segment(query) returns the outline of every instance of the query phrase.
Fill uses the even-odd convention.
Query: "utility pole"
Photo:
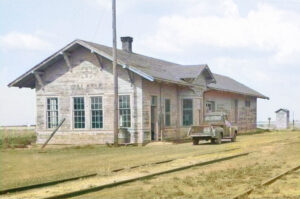
[[[118,132],[119,128],[118,121],[118,83],[117,64],[117,50],[116,31],[116,0],[112,0],[112,21],[113,39],[113,53],[112,51],[113,57],[113,66],[114,92],[114,101],[113,116],[113,120],[114,138],[114,146],[118,146]]]

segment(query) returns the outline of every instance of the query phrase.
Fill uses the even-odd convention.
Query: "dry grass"
[[[31,148],[17,149],[9,149],[11,148],[2,149],[0,153],[0,174],[1,178],[0,183],[0,189],[10,188],[45,182],[97,172],[101,175],[105,175],[109,174],[111,170],[138,165],[174,158],[184,157],[188,154],[190,155],[202,153],[211,152],[217,149],[220,150],[223,146],[202,145],[194,147],[190,142],[184,144],[176,145],[172,144],[164,145],[141,147],[136,147],[132,146],[115,148],[102,145],[72,146],[57,146],[49,145],[41,154],[39,147],[35,146]],[[200,146],[205,151],[200,151]]]
[[[291,173],[281,178],[272,184],[268,186],[257,189],[249,196],[253,199],[258,198],[268,198],[266,197],[273,198],[291,198],[289,199],[296,198],[300,198],[300,169],[296,171]]]
[[[107,189],[97,192],[77,197],[80,198],[141,198],[147,199],[154,198],[207,198],[217,199],[222,198],[229,198],[252,187],[257,187],[264,181],[300,163],[299,155],[300,153],[300,144],[289,140],[285,142],[275,142],[270,146],[263,145],[255,148],[259,151],[249,155],[249,156],[203,167],[198,167],[166,175],[160,176],[155,178],[133,183],[127,185],[116,187],[112,189]],[[287,189],[284,195],[281,186],[270,187],[271,192],[262,192],[263,197],[259,193],[257,198],[271,198],[270,196],[280,196],[277,198],[297,198],[300,194],[299,178],[291,182],[291,184],[287,184]]]
[[[34,131],[32,130],[0,130],[0,147],[3,148],[25,148],[29,145],[34,144],[36,141],[36,135]]]
[[[299,142],[299,132],[277,132],[265,134],[238,137],[238,142],[234,143],[227,143],[220,145],[212,145],[204,143],[198,146],[194,146],[189,143],[180,144],[156,145],[144,147],[132,147],[134,146],[116,148],[104,146],[63,146],[57,147],[49,146],[44,153],[40,153],[38,148],[11,150],[13,149],[3,149],[0,154],[1,168],[0,166],[1,184],[1,189],[43,182],[81,175],[93,172],[97,172],[103,176],[110,176],[113,169],[137,165],[174,158],[180,158],[239,147],[244,148],[244,150],[254,149],[259,151],[248,156],[231,161],[203,167],[195,168],[129,184],[112,189],[108,189],[81,197],[82,198],[180,198],[223,198],[256,185],[266,178],[274,175],[287,168],[289,164],[299,162],[297,158],[300,151]],[[147,173],[151,167],[141,168],[143,172]],[[287,145],[288,141],[294,143]]]

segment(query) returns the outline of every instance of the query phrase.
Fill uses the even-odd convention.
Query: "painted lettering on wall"
[[[85,84],[81,83],[83,84],[75,84],[71,85],[71,89],[74,90],[81,90],[94,89],[98,89],[102,88],[102,84],[101,83],[95,84]]]

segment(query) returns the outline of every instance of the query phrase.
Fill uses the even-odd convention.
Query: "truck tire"
[[[199,143],[199,138],[195,138],[191,139],[193,140],[193,145],[198,145]]]
[[[234,133],[234,135],[231,139],[231,142],[235,142],[236,140],[236,135],[238,134]]]
[[[216,144],[221,144],[222,142],[222,133],[218,133],[217,136],[217,138],[215,140]]]
[[[210,141],[211,141],[211,144],[215,144],[216,143],[215,139],[212,138]]]

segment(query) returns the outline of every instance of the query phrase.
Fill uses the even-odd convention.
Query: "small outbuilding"
[[[275,112],[276,114],[276,128],[279,129],[287,129],[289,126],[289,110],[285,109],[281,109],[283,108],[279,109]]]

